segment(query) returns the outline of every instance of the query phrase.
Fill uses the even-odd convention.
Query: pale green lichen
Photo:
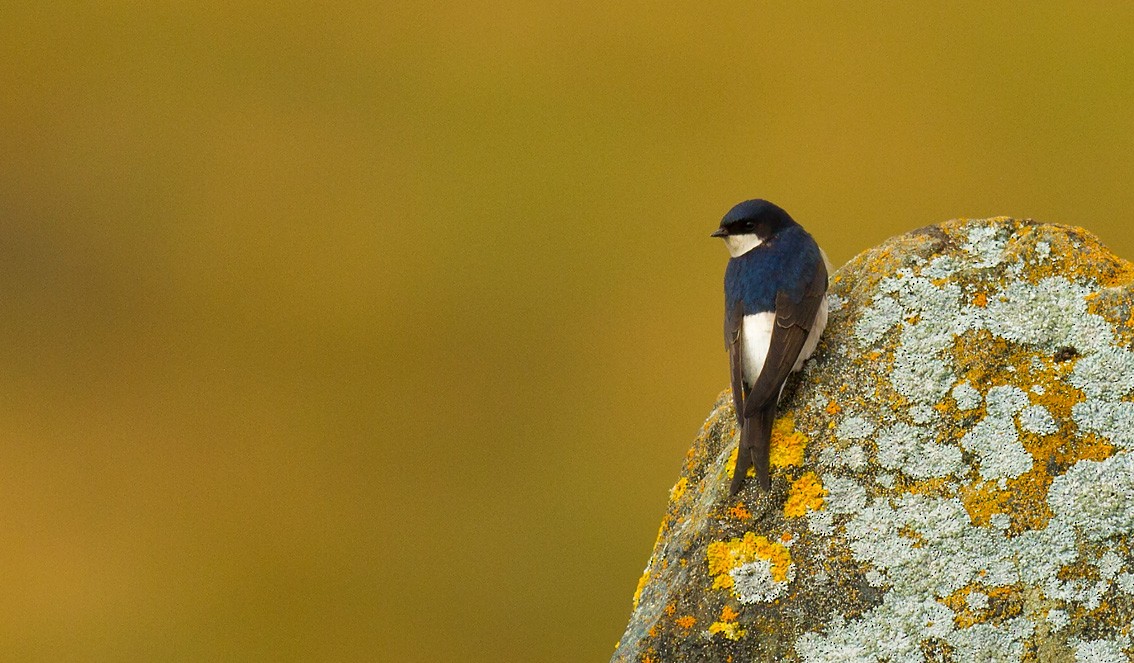
[[[1053,578],[1046,581],[1043,586],[1044,593],[1047,598],[1059,600],[1069,604],[1074,603],[1080,604],[1087,610],[1094,610],[1100,606],[1103,596],[1109,588],[1109,583],[1104,581],[1092,582],[1080,579],[1064,581]]]
[[[965,601],[968,607],[973,610],[983,610],[987,608],[989,604],[989,598],[987,594],[979,591],[973,591],[966,594]]]
[[[980,392],[967,382],[961,382],[954,387],[952,391],[952,395],[956,403],[957,408],[962,411],[973,410],[981,404],[981,396]]]
[[[1025,408],[1029,402],[1028,395],[1015,385],[1004,385],[991,388],[987,393],[985,399],[986,409],[989,416],[997,418],[1010,418]]]
[[[961,248],[972,255],[974,259],[972,267],[978,269],[993,267],[1001,263],[1009,235],[1000,226],[993,224],[973,225],[967,234],[967,240]]]
[[[1130,646],[1129,636],[1117,639],[1084,640],[1072,639],[1075,647],[1075,657],[1076,663],[1126,663],[1131,659],[1122,651]]]
[[[1076,364],[1070,379],[1071,384],[1080,389],[1089,397],[1110,400],[1118,400],[1134,389],[1134,353],[1122,348],[1108,347],[1080,359]]]
[[[861,445],[853,444],[841,450],[833,447],[826,447],[820,451],[819,464],[824,467],[830,469],[844,467],[854,470],[860,469],[868,463],[866,453]]]
[[[927,429],[899,423],[885,429],[878,434],[876,442],[878,448],[877,461],[882,467],[898,470],[914,478],[921,479],[946,476],[963,473],[965,467],[961,450],[952,444],[939,444],[930,439],[931,434]]]
[[[952,325],[954,321],[949,318],[949,314],[957,312],[961,298],[961,289],[955,282],[940,287],[931,279],[909,274],[901,277],[885,279],[880,285],[880,290],[895,296],[906,313],[926,313],[925,320],[933,320],[936,327]]]
[[[984,328],[998,336],[1014,342],[1037,347],[1045,351],[1054,351],[1057,347],[1070,346],[1083,348],[1104,345],[1110,342],[1112,334],[1104,318],[1088,313],[1085,298],[1095,290],[1092,284],[1076,284],[1062,277],[1048,277],[1034,284],[1022,280],[1009,282],[995,297],[991,297],[981,317]]]
[[[874,432],[876,426],[869,419],[859,416],[848,416],[843,419],[836,428],[835,434],[839,439],[856,440],[866,438]]]
[[[1014,422],[1010,417],[996,416],[989,415],[980,421],[962,437],[960,444],[964,449],[973,453],[978,457],[980,477],[988,480],[1016,478],[1031,469],[1033,462],[1032,457],[1020,442]]]
[[[891,379],[894,388],[915,403],[923,404],[936,402],[948,392],[955,378],[953,371],[942,359],[925,357],[914,350],[903,347],[896,351]]]
[[[1056,632],[1066,626],[1070,622],[1069,617],[1066,611],[1059,609],[1052,609],[1048,612],[1046,620]]]
[[[846,303],[845,299],[834,293],[827,293],[827,309],[829,314],[835,314],[842,310]]]
[[[813,533],[822,536],[826,536],[834,533],[834,515],[831,511],[825,510],[820,511],[813,511],[807,514],[808,524],[808,529]]]
[[[1134,448],[1134,403],[1122,401],[1116,402],[1108,402],[1097,400],[1089,400],[1072,406],[1073,421],[1084,432],[1096,433],[1108,439],[1117,446],[1125,448]]]
[[[924,660],[920,646],[921,639],[947,636],[952,630],[952,610],[934,600],[919,600],[889,592],[884,598],[882,604],[860,618],[848,622],[839,614],[834,615],[825,636],[813,633],[804,634],[796,641],[796,650],[805,663],[841,663],[849,661],[873,661],[885,659],[895,663],[919,663]]]
[[[1058,569],[1076,559],[1075,537],[1061,526],[1026,533],[1014,541],[986,528],[971,526],[959,500],[908,495],[896,500],[876,499],[858,511],[844,527],[856,559],[871,563],[875,570],[872,584],[891,587],[882,604],[851,622],[837,620],[822,634],[807,634],[796,645],[802,659],[809,662],[861,660],[922,661],[919,643],[932,636],[946,640],[962,654],[960,660],[1017,660],[1034,626],[1026,618],[1011,619],[998,626],[981,624],[956,629],[952,612],[937,601],[976,581],[987,587],[1010,586],[1020,582],[1052,577]],[[916,541],[901,534],[910,531],[918,536]],[[833,494],[841,489],[828,482]]]
[[[1024,649],[1024,641],[1031,636],[1035,626],[1027,619],[1018,617],[1006,621],[1001,624],[979,623],[963,630],[954,631],[946,640],[955,649],[955,660],[964,661],[1001,662],[1015,662],[1020,660]]]
[[[1055,477],[1049,490],[1048,498],[1052,511],[1065,522],[1073,524],[1078,531],[1090,541],[1100,541],[1116,536],[1126,535],[1134,532],[1134,453],[1121,451],[1102,461],[1083,460],[1075,464],[1062,475]]]
[[[1112,581],[1121,569],[1124,563],[1122,559],[1112,551],[1107,551],[1098,559],[1097,567],[1101,578],[1108,581]]]
[[[951,277],[956,272],[964,267],[964,264],[955,259],[954,257],[946,255],[937,257],[931,260],[921,271],[921,275],[930,279],[943,279]]]
[[[1058,432],[1058,427],[1053,417],[1048,409],[1042,405],[1032,405],[1021,410],[1018,418],[1020,427],[1026,431],[1039,435],[1049,435]]]
[[[1134,595],[1134,574],[1130,573],[1121,573],[1116,576],[1117,584],[1120,590],[1125,593],[1130,595]]]
[[[867,501],[867,494],[865,489],[854,479],[843,477],[831,476],[825,479],[825,486],[827,493],[825,504],[825,511],[835,514],[845,514],[856,513],[864,507]]]
[[[929,424],[938,418],[939,414],[935,407],[924,404],[912,406],[909,410],[909,414],[912,420],[918,424]]]
[[[773,573],[773,567],[771,561],[764,559],[757,559],[732,569],[729,573],[733,581],[733,590],[739,602],[746,604],[772,601],[786,593],[788,587],[795,577],[795,566],[790,564],[783,580],[777,581]]]
[[[895,299],[884,297],[878,300],[863,313],[856,325],[856,337],[865,345],[871,345],[875,343],[901,320],[904,314],[904,309]]]

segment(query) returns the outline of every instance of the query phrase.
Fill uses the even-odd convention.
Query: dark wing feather
[[[784,292],[778,293],[776,301],[776,315],[768,353],[763,367],[745,400],[745,417],[752,417],[769,405],[777,401],[782,387],[800,354],[827,288],[827,272],[824,264],[820,262],[812,279],[799,302],[795,302]]]
[[[752,452],[752,441],[748,438],[759,428],[753,425],[754,422],[746,420],[744,415],[745,389],[743,374],[744,342],[742,333],[744,313],[743,300],[738,300],[732,309],[727,312],[725,322],[725,336],[730,362],[731,386],[738,427],[741,431],[737,457],[730,489],[730,494],[734,496],[738,493],[757,454]]]
[[[735,411],[738,421],[738,426],[743,425],[744,404],[745,400],[743,376],[743,361],[744,347],[742,330],[744,313],[743,300],[738,300],[732,309],[726,313],[725,324],[725,337],[730,363],[731,385]]]
[[[769,464],[771,432],[775,415],[775,404],[771,404],[759,411],[756,415],[745,419],[741,433],[737,461],[729,495],[736,496],[742,487],[749,467],[755,466],[757,482],[765,492],[771,488]]]

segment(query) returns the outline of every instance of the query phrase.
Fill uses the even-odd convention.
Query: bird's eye
[[[746,230],[750,230],[754,228],[755,226],[754,222],[750,221],[746,221],[743,226]]]

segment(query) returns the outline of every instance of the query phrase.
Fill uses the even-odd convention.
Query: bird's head
[[[731,256],[738,257],[755,248],[786,228],[797,224],[782,208],[765,200],[757,199],[743,202],[736,205],[721,220],[719,228],[710,236],[723,238]]]

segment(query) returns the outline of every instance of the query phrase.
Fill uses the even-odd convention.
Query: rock
[[[738,430],[728,391],[722,393],[685,461],[635,598],[630,623],[611,661],[642,663],[785,661],[1126,661],[1134,648],[1134,401],[1134,266],[1114,256],[1090,234],[1078,228],[999,218],[954,221],[908,233],[862,254],[832,276],[831,320],[817,354],[785,391],[772,447],[773,490],[763,494],[751,479],[736,500],[727,495]]]

